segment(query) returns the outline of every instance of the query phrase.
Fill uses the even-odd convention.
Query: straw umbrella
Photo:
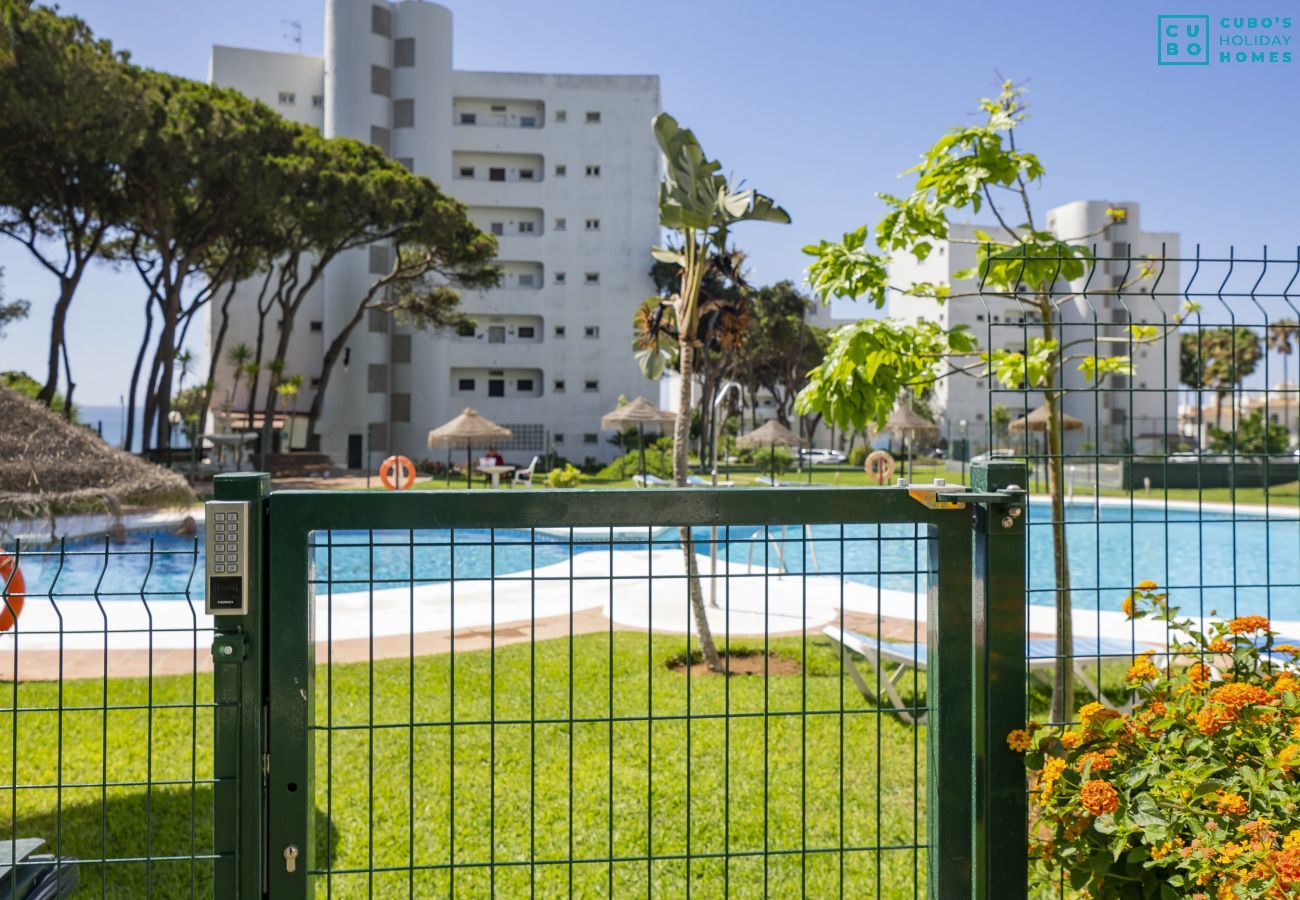
[[[471,448],[473,444],[508,439],[513,435],[511,431],[482,417],[473,408],[465,408],[461,414],[448,422],[430,431],[428,437],[428,445],[431,449],[438,444],[445,443],[451,446],[464,446],[466,450],[466,468],[467,488],[472,488],[472,479]]]
[[[777,444],[785,446],[804,446],[806,441],[775,420],[769,420],[757,429],[739,437],[736,442],[738,447],[749,448],[754,448],[766,445],[771,448],[772,475],[773,483],[777,481],[776,464],[774,450]]]
[[[601,428],[621,431],[625,428],[635,425],[639,435],[639,449],[640,471],[643,480],[646,474],[646,467],[644,449],[644,427],[648,424],[657,424],[661,426],[674,422],[675,414],[658,408],[642,397],[638,397],[602,417]]]
[[[911,462],[911,445],[915,443],[913,439],[916,432],[938,433],[938,426],[926,419],[909,407],[900,404],[895,409],[887,421],[884,430],[901,434],[904,442],[904,462],[908,465],[910,476]]]
[[[1026,415],[1014,420],[1008,424],[1008,430],[1012,432],[1022,432],[1029,431],[1046,435],[1049,423],[1047,407],[1044,403]],[[1059,414],[1062,431],[1078,430],[1084,428],[1084,423],[1079,419],[1062,412]],[[1037,471],[1035,466],[1035,482],[1037,485]]]

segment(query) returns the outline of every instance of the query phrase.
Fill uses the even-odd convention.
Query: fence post
[[[930,526],[928,546],[927,649],[926,687],[927,693],[927,894],[933,900],[970,897],[972,881],[972,845],[970,827],[973,800],[972,737],[972,659],[971,622],[972,546],[964,511],[947,512],[939,524]]]
[[[263,896],[264,847],[263,752],[265,563],[262,552],[269,476],[258,473],[233,473],[218,475],[214,481],[215,500],[250,502],[248,545],[249,598],[247,615],[214,617],[214,803],[214,897],[255,898]]]
[[[1027,897],[1027,795],[1023,757],[1010,749],[1005,739],[1012,730],[1023,727],[1026,713],[1026,521],[1029,509],[992,504],[973,506],[975,578],[973,597],[975,806],[973,824],[975,897],[993,900],[1013,900]],[[974,491],[989,492],[1026,484],[1027,470],[1022,462],[986,458],[971,463],[971,486]]]

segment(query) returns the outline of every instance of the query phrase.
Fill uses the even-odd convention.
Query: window
[[[390,131],[386,128],[376,126],[372,126],[370,130],[370,142],[381,150],[386,154],[390,154],[391,142],[391,138]]]
[[[520,180],[535,180],[535,170],[531,168],[521,168],[519,171],[519,176]]]
[[[507,106],[503,104],[494,104],[489,107],[493,113],[505,113],[507,110]]]
[[[323,322],[319,320],[312,320],[309,324],[310,332],[323,332]]]
[[[474,322],[462,322],[456,326],[456,334],[461,337],[474,337],[476,332],[476,326]]]
[[[567,122],[567,111],[563,110],[557,110],[555,113],[555,121],[558,123],[563,123]]]
[[[506,330],[504,326],[489,326],[488,331],[488,342],[491,344],[501,344],[505,343]]]
[[[584,433],[584,444],[593,445],[598,443],[598,434],[594,433]]]
[[[369,272],[372,274],[385,274],[389,272],[391,266],[389,252],[389,248],[381,245],[372,245],[368,248],[369,256]]]
[[[386,6],[372,5],[372,33],[386,37],[391,37],[392,19],[391,11]]]
[[[399,38],[394,43],[394,67],[413,67],[415,64],[415,42],[414,38]]]
[[[585,117],[586,124],[596,124],[601,122],[601,113],[598,111],[587,111]]]
[[[555,167],[555,175],[558,177],[565,177],[567,174],[567,166],[563,164],[557,164]]]
[[[313,108],[322,109],[324,106],[324,99],[323,95],[312,95],[311,102]]]
[[[391,96],[391,70],[386,67],[371,65],[371,93],[384,96]]]
[[[521,273],[518,277],[518,284],[522,287],[534,287],[535,282],[533,273]]]
[[[296,104],[296,95],[292,92],[280,91],[278,97],[278,101],[280,105],[291,106]]]
[[[564,379],[556,379],[553,384],[553,391],[557,393],[561,393],[565,392],[566,385]]]
[[[319,389],[322,380],[318,377],[314,377],[310,379],[310,385],[312,389]]]
[[[599,284],[600,280],[599,272],[586,272],[584,280],[587,285],[594,285]]]
[[[464,392],[474,392],[476,385],[475,379],[471,378],[460,378],[458,381],[458,390]]]
[[[491,234],[498,236],[504,236],[504,223],[494,222],[490,226]]]
[[[488,397],[505,397],[505,383],[504,379],[490,379],[488,383]]]
[[[409,423],[411,420],[411,395],[408,393],[392,393],[390,400],[390,417],[391,421],[401,423]]]
[[[459,117],[459,123],[462,125],[476,125],[476,113],[461,113]]]
[[[585,220],[585,231],[600,231],[600,220],[597,218],[589,218]]]
[[[537,127],[537,120],[535,116],[520,116],[520,127],[525,128],[533,128]]]
[[[382,393],[387,391],[388,385],[388,373],[387,366],[383,364],[369,364],[367,376],[368,392],[373,393]]]
[[[584,338],[599,338],[599,326],[589,326],[584,327]]]
[[[463,166],[458,168],[458,178],[471,179],[475,177],[475,168],[472,166]]]
[[[496,182],[504,182],[506,179],[506,170],[503,168],[496,168],[494,167],[489,169],[489,180]]]
[[[553,435],[553,442],[556,444],[564,444],[564,433],[557,433]]]
[[[567,222],[565,218],[557,218],[555,221],[555,231],[566,231]]]
[[[368,330],[373,333],[385,333],[388,331],[389,315],[381,309],[370,309],[368,312]]]
[[[598,380],[589,379],[584,381],[584,392],[597,392],[599,389],[599,384]]]
[[[413,99],[397,99],[393,105],[393,124],[395,128],[409,127],[413,127],[415,123],[415,105]]]
[[[534,389],[534,381],[530,378],[524,379],[522,378],[517,380],[517,390],[520,392],[532,392]]]
[[[519,233],[524,234],[531,234],[535,233],[535,223],[531,222],[519,222],[518,227]]]
[[[518,337],[521,339],[534,339],[536,334],[536,329],[532,326],[520,326],[518,329]]]
[[[554,337],[561,339],[566,336],[566,327],[562,325],[558,325],[554,327]]]
[[[555,272],[555,284],[562,285],[566,283],[566,272]]]
[[[390,358],[393,363],[400,364],[410,364],[412,357],[412,340],[410,334],[397,334],[392,336],[390,348]]]
[[[587,165],[585,171],[587,177],[599,177],[601,173],[600,165]]]

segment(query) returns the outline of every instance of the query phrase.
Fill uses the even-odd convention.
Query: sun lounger
[[[767,476],[756,476],[754,479],[755,482],[766,486],[779,487],[790,487],[799,486],[800,482],[775,480]]]
[[[927,645],[889,641],[828,625],[822,632],[841,650],[841,662],[859,690],[868,701],[877,702],[875,693],[849,655],[850,651],[863,657],[879,674],[880,687],[885,691],[889,701],[902,720],[910,724],[925,724],[925,715],[917,715],[916,707],[904,703],[897,686],[908,669],[924,672],[927,666]],[[1153,647],[1124,640],[1085,635],[1074,637],[1072,662],[1076,674],[1093,696],[1102,697],[1099,689],[1087,672],[1088,663],[1109,658],[1128,659]],[[1044,670],[1054,667],[1057,661],[1055,640],[1051,638],[1029,639],[1026,646],[1027,664],[1032,675],[1046,681]],[[887,670],[890,664],[896,666],[892,674]]]
[[[713,485],[710,479],[693,474],[688,476],[686,480],[689,485],[708,487]],[[734,480],[719,480],[716,486],[721,487],[731,487],[735,485]]]
[[[671,486],[672,482],[652,474],[643,475],[637,474],[632,476],[634,483],[642,487]]]

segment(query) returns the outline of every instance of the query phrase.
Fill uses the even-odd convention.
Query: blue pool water
[[[1107,505],[1074,504],[1067,509],[1071,578],[1076,608],[1117,609],[1132,583],[1150,577],[1169,589],[1173,600],[1188,612],[1265,613],[1281,619],[1300,619],[1300,518],[1280,518]],[[573,553],[610,553],[610,543],[579,542],[523,531],[431,530],[410,532],[342,532],[319,536],[314,551],[319,589],[344,592],[424,582],[506,575],[563,562]],[[137,600],[202,599],[203,536],[184,538],[162,533],[135,533],[126,545],[106,545],[102,539],[69,540],[63,548],[23,548],[22,567],[30,594],[53,594],[66,599]],[[720,559],[776,568],[779,548],[788,572],[840,573],[847,579],[904,591],[924,590],[927,553],[923,529],[912,526],[849,525],[812,527],[812,541],[805,541],[799,528],[771,529],[766,541],[760,526],[734,527],[718,531]],[[1050,520],[1046,504],[1031,505],[1029,541],[1031,603],[1051,604],[1054,584]],[[670,549],[678,545],[675,529],[637,543],[614,543],[616,550]],[[696,529],[697,540],[708,541],[708,528]]]

